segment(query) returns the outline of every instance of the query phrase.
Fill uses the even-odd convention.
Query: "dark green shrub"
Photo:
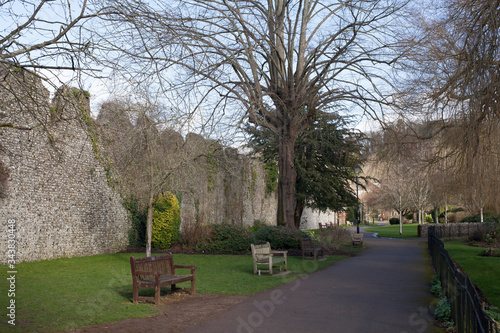
[[[346,211],[346,220],[354,223],[356,219],[356,208],[354,207],[348,207]]]
[[[485,309],[485,312],[493,319],[497,322],[500,322],[500,309],[497,307],[491,306],[487,309]]]
[[[266,221],[258,220],[254,220],[254,222],[253,226],[248,228],[249,231],[254,232],[258,231],[259,230],[268,226],[265,222]]]
[[[392,217],[394,218],[390,218],[389,221],[390,225],[399,225],[399,218]]]
[[[442,293],[442,288],[439,274],[436,274],[431,281],[431,292],[438,297],[441,297]]]
[[[195,246],[196,250],[212,253],[230,252],[230,253],[250,250],[250,245],[252,242],[252,236],[251,232],[240,226],[226,224],[210,225],[210,229],[206,236]]]
[[[500,222],[500,215],[492,213],[484,213],[483,216],[483,221],[486,222]],[[464,218],[461,222],[479,222],[481,221],[481,217],[480,214],[474,214],[476,215],[471,215]]]
[[[153,248],[160,249],[165,249],[170,247],[172,243],[177,242],[179,237],[180,215],[180,210],[178,201],[175,195],[169,192],[161,193],[153,204],[153,214],[152,237],[151,244]]]
[[[300,249],[300,237],[307,237],[307,234],[297,229],[293,229],[282,226],[273,226],[269,227],[263,228],[254,233],[255,242],[258,244],[269,242],[272,249]]]
[[[442,297],[436,306],[436,307],[434,311],[434,315],[435,319],[436,319],[443,322],[449,322],[451,319],[451,307],[446,297]]]
[[[138,202],[132,195],[131,197],[124,200],[124,207],[127,209],[129,217],[131,221],[131,228],[129,232],[129,246],[131,247],[144,246],[146,242],[146,219],[147,215],[145,211],[140,209]]]
[[[411,212],[407,214],[406,213],[405,218],[408,220],[413,220],[413,216],[414,216],[413,212]]]

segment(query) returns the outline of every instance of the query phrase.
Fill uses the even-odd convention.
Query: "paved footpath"
[[[365,241],[367,248],[362,254],[334,264],[327,268],[250,297],[245,301],[234,306],[215,319],[189,328],[186,332],[194,333],[221,332],[251,333],[258,332],[288,333],[329,332],[349,333],[394,332],[401,333],[420,332],[439,332],[433,325],[429,307],[432,303],[433,298],[429,290],[432,276],[429,257],[425,253],[425,240],[404,240],[375,238],[365,232]],[[314,261],[306,260],[303,264],[314,265]]]

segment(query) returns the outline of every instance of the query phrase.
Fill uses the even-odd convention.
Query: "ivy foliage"
[[[144,246],[146,242],[145,236],[146,234],[146,219],[147,215],[144,209],[140,209],[139,204],[137,199],[132,196],[124,200],[124,205],[128,212],[131,223],[131,228],[129,232],[129,246],[131,247]]]
[[[153,248],[160,249],[165,249],[170,247],[173,243],[177,242],[179,237],[180,217],[180,210],[179,203],[175,195],[170,192],[164,192],[158,196],[153,205],[153,214],[152,237],[151,243]]]
[[[264,167],[265,171],[265,175],[266,193],[269,194],[273,193],[277,190],[278,186],[278,166],[276,162],[274,161],[269,161],[265,163]]]

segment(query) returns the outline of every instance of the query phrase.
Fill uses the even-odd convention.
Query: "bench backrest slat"
[[[301,238],[302,246],[304,248],[308,247],[312,247],[313,245],[312,240],[309,238]]]
[[[251,244],[252,251],[253,257],[257,259],[257,260],[265,258],[268,258],[271,251],[270,243],[268,242],[265,244],[257,245]]]
[[[171,254],[152,257],[137,258],[131,257],[132,267],[132,273],[134,276],[136,271],[159,272],[163,275],[174,275],[173,263],[173,259]],[[139,275],[139,279],[151,279],[153,276],[147,276]]]

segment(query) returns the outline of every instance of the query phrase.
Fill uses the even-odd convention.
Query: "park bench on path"
[[[254,274],[261,274],[261,271],[267,271],[265,270],[258,269],[258,265],[266,265],[268,268],[269,275],[273,275],[273,267],[278,267],[278,263],[284,263],[279,266],[280,272],[283,267],[285,272],[287,269],[287,251],[275,251],[271,250],[270,244],[268,241],[266,244],[258,245],[251,244],[252,255],[253,259],[254,270]],[[278,257],[274,255],[280,256]]]
[[[311,238],[306,238],[302,237],[301,239],[302,259],[305,259],[306,256],[313,256],[314,260],[317,260],[318,255],[319,256],[323,256],[323,249],[321,246],[317,245],[313,242]]]
[[[361,233],[352,233],[351,237],[352,241],[352,245],[360,244],[358,245],[362,246],[363,244],[363,234]]]
[[[177,283],[191,281],[191,295],[195,295],[195,272],[196,266],[173,265],[173,255],[171,254],[159,256],[139,258],[130,257],[130,261],[133,281],[133,303],[137,303],[140,300],[151,300],[153,297],[139,297],[139,288],[155,288],[155,295],[154,297],[155,305],[159,305],[161,287],[167,286],[171,286],[172,292],[175,290]],[[175,270],[176,268],[183,269],[191,269],[191,275],[176,275]]]

